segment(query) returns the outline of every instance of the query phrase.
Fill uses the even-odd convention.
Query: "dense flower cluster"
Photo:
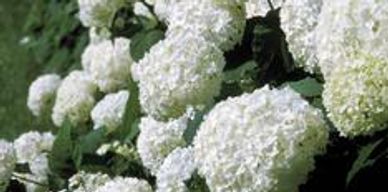
[[[381,60],[387,59],[388,53],[386,43],[388,40],[387,30],[388,14],[385,10],[388,8],[388,2],[384,1],[379,1],[361,0],[357,1],[353,0],[343,0],[345,1],[325,2],[323,6],[317,32],[319,33],[318,52],[321,70],[328,79],[330,75],[337,67],[344,67],[352,65],[356,65],[360,62],[354,61],[360,56],[369,56]]]
[[[0,140],[0,192],[5,192],[9,181],[11,177],[16,164],[16,157],[14,149],[12,144],[4,140]]]
[[[140,132],[137,142],[137,146],[138,152],[143,163],[145,167],[149,169],[153,175],[156,175],[166,156],[176,148],[184,145],[185,143],[183,136],[184,131],[186,130],[188,121],[188,117],[182,116],[181,118],[168,121],[170,122],[161,122],[157,121],[150,117],[146,117],[142,118],[139,126]]]
[[[94,129],[99,129],[97,128],[105,127],[107,128],[111,131],[113,131],[122,124],[123,117],[125,112],[126,104],[129,98],[129,92],[127,91],[119,91],[119,92],[111,94],[107,94],[102,100],[98,102],[91,112],[91,117],[93,121],[94,125]]]
[[[79,10],[79,17],[83,25],[89,27],[109,27],[116,12],[119,9],[125,5],[125,0],[78,0]]]
[[[306,71],[311,72],[319,72],[317,55],[316,48],[317,42],[316,31],[323,2],[322,0],[286,0],[281,9],[281,26],[284,31],[286,35],[290,51],[293,53],[294,58],[299,66],[304,67]]]
[[[363,57],[353,61],[359,63],[351,67],[339,67],[336,71],[332,73],[325,85],[325,89],[323,95],[324,103],[328,111],[328,117],[332,120],[343,136],[347,136],[352,137],[360,135],[368,135],[385,128],[388,122],[388,60],[382,60],[371,57]]]
[[[188,190],[184,182],[190,179],[192,175],[196,168],[194,161],[193,149],[191,148],[178,148],[173,151],[167,156],[159,170],[156,176],[157,178],[157,192],[184,192]]]
[[[97,89],[97,87],[92,81],[89,75],[82,71],[73,71],[63,80],[61,85],[58,90],[56,99],[52,115],[52,119],[55,125],[60,126],[62,125],[66,118],[74,125],[85,122],[89,119],[89,115],[95,103],[94,95]]]
[[[48,75],[43,75],[39,77],[30,85],[27,103],[28,108],[30,109],[33,115],[38,116],[39,116],[48,109],[53,106],[50,105],[53,101],[55,97],[56,93],[57,90],[61,82],[61,77],[55,74],[46,74]]]
[[[55,138],[50,132],[40,133],[35,131],[31,131],[23,134],[18,138],[14,142],[14,147],[16,152],[17,162],[24,164],[24,163],[28,164],[31,173],[14,173],[17,175],[22,178],[23,178],[44,184],[48,183],[49,166],[48,161],[48,153],[51,151]],[[46,187],[38,185],[28,182],[25,180],[20,180],[21,183],[24,183],[28,192],[32,192],[47,191]]]
[[[236,44],[240,42],[244,33],[245,23],[245,8],[242,3],[231,1],[224,1],[226,2],[211,0],[200,0],[196,1],[180,1],[170,5],[170,9],[166,9],[171,13],[167,17],[169,29],[167,32],[167,36],[173,36],[177,33],[182,33],[182,31],[193,31],[202,36],[205,37],[206,41],[214,43],[221,49],[226,51],[232,49]]]
[[[210,103],[214,96],[218,95],[222,79],[222,70],[225,64],[222,52],[216,47],[202,38],[188,33],[170,37],[154,45],[141,61],[132,67],[132,73],[134,80],[138,81],[139,85],[141,106],[146,113],[158,119],[162,119],[175,118],[181,116],[185,111],[187,106],[191,105],[195,106]]]
[[[141,180],[134,178],[129,178],[117,177],[107,182],[103,185],[95,190],[95,192],[151,192],[153,191],[151,187],[147,182],[148,181]]]
[[[388,20],[388,13],[385,11],[388,7],[388,2],[363,0],[360,1],[348,0],[329,3],[324,3],[320,21],[318,28],[319,35],[318,54],[320,62],[320,66],[326,80],[325,89],[323,96],[325,106],[329,113],[329,117],[340,131],[342,135],[352,137],[360,135],[367,135],[379,130],[383,129],[387,122],[388,106],[387,94],[388,82],[387,74],[388,70],[388,50],[386,44],[388,41],[388,36],[386,32]]]
[[[297,191],[298,185],[305,182],[308,172],[314,168],[314,155],[320,154],[324,151],[328,138],[328,132],[320,111],[313,108],[296,93],[289,88],[278,90],[270,90],[267,86],[250,94],[245,94],[239,97],[231,98],[216,105],[203,122],[194,141],[194,155],[200,174],[204,176],[211,191]]]
[[[102,41],[98,43],[91,43],[87,48],[84,53],[82,57],[82,63],[84,70],[90,74],[92,79],[94,83],[98,85],[99,89],[103,92],[109,92],[116,91],[122,88],[125,88],[129,80],[130,76],[130,67],[132,63],[132,58],[130,54],[130,40],[123,38],[117,38],[113,41],[109,40]]]

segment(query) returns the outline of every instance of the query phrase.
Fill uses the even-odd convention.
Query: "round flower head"
[[[99,173],[87,173],[83,171],[80,172],[72,176],[69,180],[69,187],[70,191],[75,192],[93,192],[97,190],[98,188],[102,186],[107,182],[111,180],[109,176],[105,174]]]
[[[87,27],[110,27],[112,21],[115,14],[119,9],[125,5],[125,0],[78,0],[79,10],[79,17],[83,25]]]
[[[206,104],[212,102],[214,96],[218,95],[222,79],[222,71],[225,64],[222,52],[219,49],[202,38],[189,34],[181,34],[174,37],[170,37],[154,45],[141,61],[132,67],[132,73],[134,80],[139,82],[140,100],[141,106],[146,113],[158,119],[176,118],[184,114],[187,106],[196,106]]]
[[[183,136],[185,130],[186,130],[188,121],[188,117],[184,116],[181,118],[167,122],[159,122],[150,117],[146,117],[142,118],[139,126],[140,134],[137,140],[137,149],[144,166],[150,170],[153,175],[156,175],[166,156],[176,148],[185,144]]]
[[[58,90],[56,99],[52,115],[52,119],[55,125],[61,126],[66,118],[74,125],[84,123],[89,120],[89,114],[95,103],[94,95],[97,89],[95,85],[91,80],[91,79],[85,72],[79,71],[73,71],[63,80],[61,85]]]
[[[93,121],[95,130],[102,127],[105,127],[112,131],[114,130],[121,125],[125,111],[127,102],[129,97],[129,92],[127,91],[119,91],[119,92],[111,94],[106,95],[101,101],[96,104],[91,113],[91,117]]]
[[[245,4],[246,12],[246,18],[251,18],[259,16],[264,16],[268,13],[267,12],[271,10],[271,8],[268,0],[246,0]],[[271,2],[274,9],[276,9],[280,7],[286,0],[273,0],[269,1]]]
[[[153,191],[150,185],[144,180],[140,180],[136,178],[129,178],[117,177],[112,180],[107,182],[102,186],[98,188],[95,192],[151,192]]]
[[[50,133],[41,133],[34,131],[30,131],[19,136],[14,142],[14,146],[16,153],[18,163],[29,163],[33,161],[34,161],[34,159],[40,155],[45,152],[51,151],[52,146],[55,139],[55,137]]]
[[[317,38],[318,36],[317,51],[318,57],[321,70],[327,80],[336,68],[341,68],[359,64],[358,58],[366,56],[374,58],[378,60],[386,60],[388,57],[388,47],[385,42],[388,42],[388,19],[388,1],[356,0],[343,0],[339,1],[324,1],[317,29]]]
[[[84,69],[90,74],[92,79],[102,92],[113,92],[126,87],[130,77],[130,67],[133,61],[130,52],[130,40],[123,38],[116,38],[113,43],[111,40],[106,40],[99,43],[90,44],[86,49],[82,57],[82,64]]]
[[[184,182],[189,180],[196,168],[194,161],[193,150],[192,148],[177,148],[167,156],[159,170],[156,176],[157,178],[157,192],[183,192],[188,191],[187,187],[186,187]]]
[[[16,158],[14,150],[12,144],[4,140],[0,140],[0,190],[1,192],[5,191],[11,178],[13,170],[14,170],[16,163]]]
[[[343,136],[352,137],[362,135],[369,135],[385,128],[388,122],[388,60],[383,60],[365,56],[353,61],[355,62],[352,67],[339,67],[334,71],[332,72],[325,85],[323,96],[324,104],[328,112],[328,116]]]
[[[220,49],[225,51],[230,50],[238,43],[240,43],[245,30],[245,9],[242,3],[230,3],[219,1],[202,0],[204,1],[184,1],[176,2],[170,9],[170,14],[167,19],[168,25],[167,36],[174,36],[178,33],[185,33],[188,31],[193,31],[204,37],[208,42],[215,43]]]
[[[312,107],[290,88],[279,90],[270,90],[267,86],[252,93],[229,99],[218,104],[212,109],[202,124],[194,140],[194,157],[201,175],[205,178],[210,190],[215,192],[222,191],[256,191],[260,192],[275,191],[297,191],[299,185],[306,181],[308,172],[314,168],[314,155],[320,154],[324,151],[328,138],[328,131],[320,112]]]
[[[177,3],[183,1],[181,0],[155,0],[154,9],[155,14],[157,15],[159,20],[167,20],[167,19],[171,13],[172,15],[172,9]],[[186,3],[188,3],[187,1]]]
[[[61,82],[61,77],[55,74],[46,74],[48,75],[43,75],[37,78],[31,85],[29,89],[29,92],[27,101],[27,105],[30,110],[35,116],[39,116],[45,111],[50,108],[53,101],[55,97],[56,92]]]
[[[281,25],[286,35],[290,51],[293,53],[295,59],[297,64],[302,67],[308,72],[318,72],[318,63],[316,49],[316,28],[318,23],[323,1],[321,0],[288,0],[282,5],[281,12]]]

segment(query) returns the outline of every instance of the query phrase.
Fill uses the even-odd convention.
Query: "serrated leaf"
[[[323,90],[323,85],[321,84],[316,80],[310,77],[306,77],[308,78],[295,82],[289,82],[288,85],[297,92],[301,94],[302,96],[307,97],[317,97],[321,95]]]
[[[372,160],[368,159],[377,146],[383,142],[382,138],[381,140],[376,141],[376,142],[365,146],[361,148],[358,154],[358,156],[356,160],[354,162],[351,169],[348,173],[346,179],[346,184],[349,185],[350,183],[360,170],[364,169],[366,167],[370,166],[375,162]]]
[[[49,154],[49,167],[52,172],[57,175],[63,178],[67,178],[71,176],[75,173],[75,169],[74,164],[72,157],[73,152],[74,148],[74,143],[72,139],[72,126],[70,122],[66,120],[62,127],[60,129],[53,144],[52,150]]]
[[[143,58],[146,52],[155,44],[159,41],[164,38],[164,33],[163,31],[158,29],[153,29],[155,30],[141,31],[139,32],[134,35],[131,39],[131,47],[130,49],[132,58],[136,61],[138,61]]]

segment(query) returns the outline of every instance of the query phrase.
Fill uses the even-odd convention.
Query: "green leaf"
[[[75,172],[75,168],[72,156],[74,148],[74,143],[72,139],[72,126],[70,122],[66,120],[64,124],[60,129],[54,142],[53,147],[49,155],[49,167],[52,172],[57,175],[63,178],[68,178],[74,174]]]
[[[206,182],[206,180],[200,176],[199,176],[197,172],[195,172],[189,180],[185,182],[189,190],[187,191],[194,192],[210,192],[210,190],[207,185]]]
[[[323,90],[323,85],[318,82],[314,79],[310,77],[306,77],[308,78],[295,82],[289,82],[288,85],[297,92],[301,94],[302,96],[307,97],[317,97],[321,95]]]
[[[130,130],[133,128],[137,129],[134,123],[139,120],[141,115],[141,111],[139,97],[139,92],[137,84],[131,80],[129,82],[129,89],[130,95],[128,101],[126,105],[123,122],[121,126],[116,130],[113,137],[121,141],[125,140],[131,132],[135,132],[131,134],[135,134],[136,130],[134,131]]]
[[[78,141],[74,151],[73,158],[77,168],[81,166],[83,159],[84,154],[94,154],[99,147],[105,142],[107,142],[107,138],[106,136],[107,130],[103,127],[96,130],[91,131],[91,132],[84,136],[79,138],[79,141]]]
[[[224,72],[224,82],[228,83],[237,82],[244,78],[249,72],[255,70],[257,67],[257,63],[256,65],[255,61],[249,61],[247,62],[235,69],[227,71]]]
[[[370,160],[368,159],[372,153],[383,141],[382,139],[379,140],[374,143],[370,144],[369,144],[361,148],[358,154],[358,156],[354,163],[353,164],[351,170],[348,172],[346,180],[347,185],[351,184],[350,183],[360,170],[364,169],[366,167],[370,166],[374,164],[374,160]]]
[[[141,119],[136,119],[132,124],[131,129],[129,133],[125,139],[125,143],[132,144],[136,143],[134,142],[136,141],[134,141],[136,137],[137,137],[140,132],[139,126],[140,120]]]
[[[205,108],[201,110],[196,110],[194,113],[194,118],[190,118],[188,124],[188,126],[183,135],[184,139],[189,146],[192,142],[196,134],[196,133],[200,127],[200,126],[203,121],[205,115],[212,109],[214,105],[210,105]]]
[[[141,31],[134,35],[131,39],[131,47],[130,49],[132,58],[136,61],[138,61],[143,58],[146,52],[155,44],[159,41],[164,38],[164,33],[162,30],[156,29],[155,30]]]

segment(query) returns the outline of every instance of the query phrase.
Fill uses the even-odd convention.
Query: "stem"
[[[272,0],[267,0],[267,1],[269,5],[271,10],[274,10],[274,7],[271,1]]]
[[[45,184],[29,179],[24,177],[17,174],[12,174],[12,177],[16,178],[16,179],[30,183],[32,183],[38,185],[42,187],[48,188],[48,186],[49,185]]]

